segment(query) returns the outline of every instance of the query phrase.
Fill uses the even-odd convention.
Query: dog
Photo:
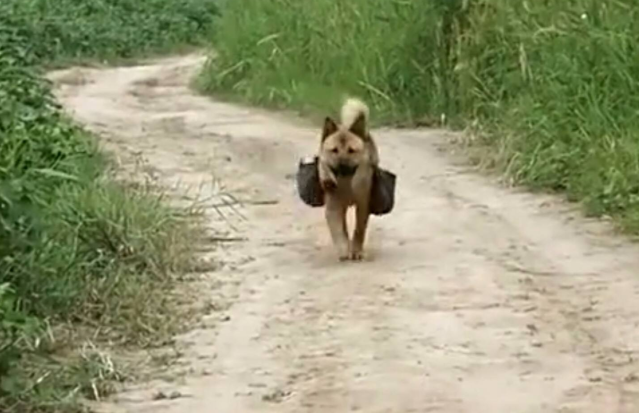
[[[332,240],[341,261],[350,260],[360,261],[363,257],[364,244],[370,213],[370,201],[374,170],[380,164],[377,146],[368,129],[369,119],[369,109],[366,104],[356,98],[348,98],[341,108],[341,118],[339,124],[330,117],[325,118],[321,136],[321,142],[317,164],[320,183],[325,195],[325,216]],[[354,205],[356,212],[356,223],[352,239],[349,238],[346,216],[347,210]]]

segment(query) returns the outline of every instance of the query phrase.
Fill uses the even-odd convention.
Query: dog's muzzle
[[[354,175],[356,171],[358,166],[357,165],[353,166],[348,164],[341,163],[336,166],[331,168],[332,171],[336,176],[349,177]]]

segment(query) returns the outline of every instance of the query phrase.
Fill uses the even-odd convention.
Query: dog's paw
[[[362,251],[362,248],[351,244],[348,250],[348,258],[353,261],[361,261],[364,257],[364,255]]]
[[[323,189],[327,192],[331,192],[337,189],[337,183],[334,181],[330,179],[326,179],[321,182],[321,184]]]
[[[361,261],[363,258],[363,246],[359,243],[358,243],[353,240],[349,243],[349,259],[355,261]]]
[[[358,251],[351,251],[349,254],[349,258],[354,261],[361,261],[363,258],[363,252],[360,250],[356,250]]]
[[[337,256],[340,262],[343,262],[348,260],[351,258],[350,253],[350,251],[346,243],[342,245],[337,245],[337,251],[336,249]]]

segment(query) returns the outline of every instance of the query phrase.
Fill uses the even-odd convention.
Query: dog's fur
[[[379,164],[378,148],[368,130],[369,114],[368,107],[358,99],[348,99],[342,107],[340,125],[328,116],[325,120],[322,132],[318,166],[321,185],[325,193],[325,208],[326,218],[333,242],[341,260],[361,260],[369,217],[369,205],[374,168]],[[356,225],[352,240],[349,239],[346,217],[347,209],[353,205],[356,209]]]

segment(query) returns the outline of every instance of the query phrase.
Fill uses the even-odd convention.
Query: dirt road
[[[74,69],[52,74],[61,100],[73,116],[101,135],[106,145],[120,153],[142,153],[161,183],[199,192],[213,232],[233,239],[207,254],[220,266],[208,274],[210,289],[201,291],[218,309],[207,317],[203,326],[179,339],[188,346],[182,360],[189,368],[185,377],[173,382],[156,381],[127,389],[104,407],[107,412],[233,413],[238,412],[510,412],[639,412],[639,295],[639,249],[608,235],[605,225],[585,221],[551,198],[510,191],[467,170],[439,149],[447,137],[440,131],[376,130],[383,165],[399,174],[396,209],[390,216],[372,219],[367,260],[360,263],[340,263],[335,259],[321,210],[307,208],[296,196],[293,174],[299,157],[316,151],[319,128],[301,121],[196,96],[186,85],[203,60],[196,55],[155,61],[143,66],[108,69]],[[180,392],[181,398],[153,400],[157,390]]]

